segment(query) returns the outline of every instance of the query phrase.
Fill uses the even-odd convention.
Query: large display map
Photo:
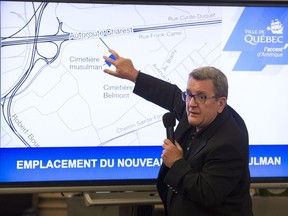
[[[162,116],[167,111],[133,94],[134,83],[116,78],[103,73],[104,68],[112,67],[104,61],[103,55],[110,55],[108,48],[116,50],[121,56],[131,58],[136,68],[146,73],[175,84],[184,90],[189,72],[199,66],[210,65],[222,69],[228,77],[230,86],[228,103],[234,107],[243,117],[251,133],[250,140],[253,144],[287,143],[287,136],[277,129],[287,121],[287,115],[280,116],[280,113],[286,113],[288,106],[282,95],[287,91],[287,55],[288,39],[282,27],[287,25],[287,8],[265,8],[221,7],[197,6],[90,4],[52,3],[37,2],[31,3],[1,2],[1,27],[1,147],[103,146],[161,145],[166,135],[162,122]],[[279,126],[271,128],[266,127],[264,122],[274,122]],[[277,112],[270,112],[275,102],[277,102]],[[252,23],[250,13],[258,16]],[[277,24],[281,30],[275,29]]]
[[[202,7],[166,6],[98,5],[55,3],[25,3],[21,5],[10,2],[1,2],[1,16],[6,17],[1,23],[1,103],[3,109],[1,113],[1,147],[28,147],[73,146],[150,145],[161,145],[165,132],[162,122],[162,116],[166,111],[147,102],[132,93],[134,87],[132,83],[109,76],[103,73],[103,69],[109,67],[103,59],[103,55],[109,55],[108,48],[114,49],[122,55],[133,59],[135,66],[149,74],[174,83],[185,88],[188,73],[195,67],[205,64],[220,66],[221,32],[221,9],[216,7]],[[158,137],[150,136],[156,131],[164,132]]]

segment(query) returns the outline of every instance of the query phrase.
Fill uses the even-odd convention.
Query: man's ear
[[[222,113],[222,112],[225,107],[227,103],[227,98],[225,97],[219,97],[217,103],[218,101],[218,113]]]

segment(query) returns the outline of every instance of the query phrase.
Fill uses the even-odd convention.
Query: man
[[[179,122],[175,131],[175,145],[168,139],[164,139],[162,157],[163,163],[160,169],[157,182],[157,188],[165,209],[165,215],[172,216],[186,216],[190,215],[201,216],[253,216],[250,192],[248,158],[249,154],[248,139],[248,134],[244,120],[227,104],[228,90],[228,84],[226,76],[218,69],[211,67],[204,67],[196,69],[189,74],[186,91],[182,92],[177,86],[145,74],[136,70],[131,60],[120,57],[115,51],[109,50],[115,57],[115,61],[104,55],[104,59],[115,66],[116,70],[105,69],[104,72],[114,76],[135,82],[134,93],[174,113]]]

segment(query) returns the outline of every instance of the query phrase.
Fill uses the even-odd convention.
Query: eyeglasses
[[[182,93],[182,100],[186,102],[190,102],[192,98],[194,98],[194,102],[197,104],[204,104],[208,98],[209,99],[216,98],[216,96],[213,96],[209,97],[203,94],[195,94],[195,95],[191,93],[189,93],[185,91],[183,92]]]

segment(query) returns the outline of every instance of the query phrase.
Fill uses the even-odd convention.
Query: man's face
[[[196,80],[190,77],[187,84],[187,90],[186,88],[187,93],[192,93],[193,95],[197,95],[202,94],[207,97],[205,103],[196,103],[193,97],[190,101],[186,101],[186,110],[189,124],[195,126],[197,131],[201,130],[202,128],[206,127],[216,118],[217,114],[222,112],[226,104],[226,97],[214,98],[215,94],[213,82],[212,80]]]

